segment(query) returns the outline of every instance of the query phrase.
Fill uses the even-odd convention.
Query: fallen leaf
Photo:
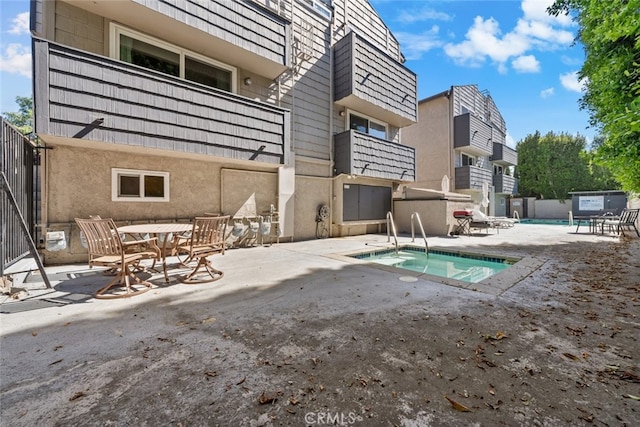
[[[495,340],[501,340],[508,337],[508,335],[504,334],[505,333],[498,331],[500,332],[497,332],[495,336],[494,336],[487,334],[483,335],[483,338],[486,340],[484,341]]]
[[[625,394],[627,395],[623,395],[623,397],[633,399],[631,400],[635,400],[640,401],[640,396],[630,395],[632,394]]]
[[[265,404],[272,403],[276,402],[278,397],[280,393],[279,391],[274,392],[270,394],[266,394],[264,390],[258,398],[258,402],[261,404]]]
[[[449,396],[444,396],[451,404],[454,409],[461,412],[471,412],[471,410],[465,406],[448,397]]]
[[[32,336],[34,336],[34,337],[38,335],[38,333],[34,331],[32,332]]]
[[[568,358],[577,361],[581,359],[579,357],[574,355],[570,353],[565,352],[563,355]]]
[[[78,391],[80,392],[76,392],[69,400],[69,401],[73,401],[78,399],[86,395],[84,393],[83,391]]]
[[[217,372],[215,371],[205,371],[204,374],[209,377],[213,377],[217,376]]]
[[[246,375],[245,377],[243,377],[240,381],[236,383],[236,385],[240,385],[244,383],[246,379]]]
[[[215,317],[211,316],[211,317],[206,318],[201,321],[201,323],[206,324],[215,322],[217,319]]]

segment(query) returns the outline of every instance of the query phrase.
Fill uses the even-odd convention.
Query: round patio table
[[[192,230],[192,224],[188,223],[147,223],[143,224],[135,224],[118,227],[118,231],[127,234],[139,235],[137,236],[148,234],[158,238],[158,240],[162,240],[161,253],[163,272],[165,277],[165,281],[169,282],[167,271],[167,265],[166,260],[168,252],[167,243],[170,240],[169,235],[175,233],[184,233]],[[164,235],[163,239],[159,238]]]

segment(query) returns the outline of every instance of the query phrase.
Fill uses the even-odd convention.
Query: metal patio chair
[[[113,220],[97,218],[89,219],[76,218],[75,221],[83,233],[88,245],[89,267],[99,266],[108,267],[115,275],[114,279],[95,293],[95,298],[102,299],[111,299],[128,297],[141,294],[149,290],[152,284],[143,280],[133,273],[132,268],[139,269],[140,261],[147,259],[160,260],[160,250],[157,244],[157,239],[153,238],[141,240],[123,241]],[[107,292],[119,288],[118,292]]]
[[[195,217],[191,233],[189,237],[186,241],[178,242],[175,251],[178,256],[185,254],[186,258],[183,264],[188,266],[195,263],[195,265],[190,273],[184,278],[183,283],[190,284],[206,283],[218,280],[222,278],[224,273],[214,267],[208,257],[217,254],[224,254],[225,250],[226,230],[230,217],[230,216],[203,217]],[[209,276],[202,277],[205,273]]]
[[[640,233],[636,225],[636,221],[638,220],[638,216],[640,209],[631,209],[625,208],[618,219],[614,219],[604,220],[602,224],[602,228],[608,226],[610,230],[613,229],[619,234],[622,234],[624,237],[624,233],[625,227],[628,231],[635,230],[638,237],[640,237]]]

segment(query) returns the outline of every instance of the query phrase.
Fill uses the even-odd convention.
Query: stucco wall
[[[417,212],[419,216],[427,236],[446,236],[451,227],[457,226],[457,221],[453,216],[453,211],[473,208],[473,204],[469,202],[458,202],[443,200],[396,200],[394,203],[394,219],[399,233],[411,233],[411,216],[413,212]],[[414,225],[416,238],[421,237],[417,220]]]
[[[427,188],[441,190],[441,182],[444,175],[449,177],[452,190],[455,186],[455,175],[452,170],[452,152],[453,148],[450,135],[449,98],[442,96],[420,103],[418,108],[420,120],[417,124],[412,125],[402,130],[402,142],[415,148],[416,170],[416,179],[412,187]]]
[[[189,159],[100,150],[90,150],[72,146],[58,145],[45,152],[48,165],[56,165],[45,169],[44,184],[48,189],[47,196],[42,205],[46,231],[64,231],[68,241],[66,250],[58,252],[44,251],[45,263],[50,264],[86,261],[87,251],[79,244],[79,231],[73,220],[77,217],[86,218],[92,215],[99,215],[105,218],[112,218],[120,225],[131,222],[187,221],[206,212],[235,215],[253,194],[258,214],[269,209],[271,203],[277,204],[278,172],[240,170],[234,165]],[[119,168],[168,172],[170,176],[170,202],[115,202],[111,200],[111,171],[114,167]]]
[[[571,200],[535,200],[535,215],[533,218],[544,219],[567,219],[569,211],[571,210]],[[533,217],[530,214],[529,218]]]

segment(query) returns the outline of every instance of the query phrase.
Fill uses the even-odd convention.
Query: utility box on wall
[[[610,212],[618,216],[627,205],[627,196],[624,191],[616,190],[608,190],[606,191],[593,191],[571,192],[572,200],[572,212],[574,216],[601,215],[605,213]]]

